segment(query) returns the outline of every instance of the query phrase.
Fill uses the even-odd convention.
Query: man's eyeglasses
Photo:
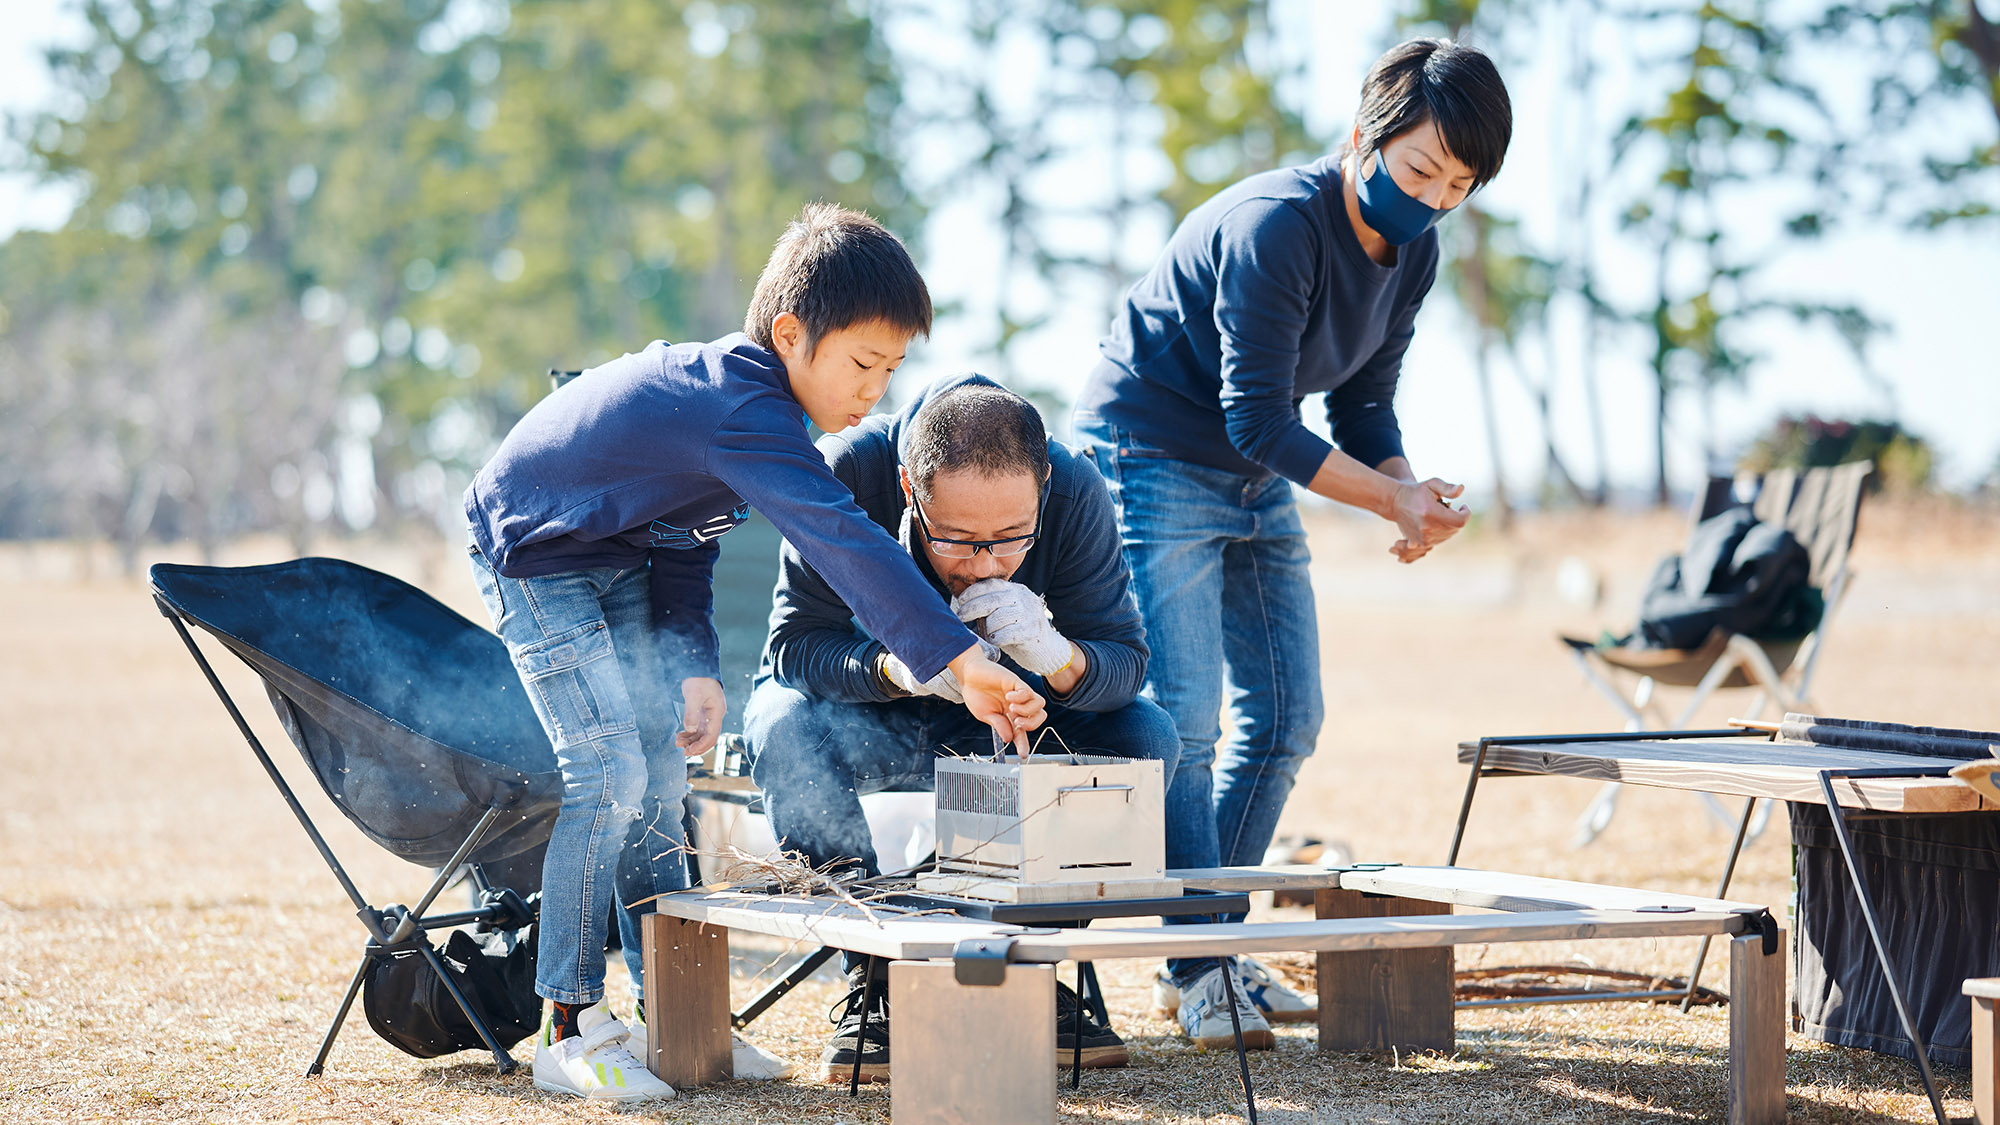
[[[992,540],[957,540],[938,537],[932,534],[920,505],[911,497],[912,507],[922,535],[939,557],[959,559],[972,559],[982,549],[995,558],[1010,558],[1025,553],[1039,536],[1042,528],[1042,513],[1046,505],[1039,503],[1035,529],[1029,534]]]

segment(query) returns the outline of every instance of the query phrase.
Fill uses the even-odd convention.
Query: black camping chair
[[[479,867],[545,844],[558,811],[562,788],[554,754],[499,639],[405,582],[339,559],[308,558],[245,569],[157,564],[149,572],[156,605],[172,624],[353,905],[368,935],[360,964],[306,1074],[320,1074],[343,1022],[378,960],[422,957],[505,1074],[517,1066],[428,937],[428,931],[475,924],[484,929],[513,929],[533,922],[535,909],[512,889],[488,885]],[[439,870],[417,905],[372,906],[354,885],[216,675],[187,627],[190,623],[209,633],[262,677],[277,715],[329,800],[371,840],[404,859]],[[464,864],[471,864],[481,903],[474,909],[427,916],[433,901]]]

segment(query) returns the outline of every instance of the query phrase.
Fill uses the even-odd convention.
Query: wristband
[[[877,653],[871,662],[871,670],[880,690],[891,698],[903,698],[905,694],[888,675],[887,664],[888,652],[886,650]]]

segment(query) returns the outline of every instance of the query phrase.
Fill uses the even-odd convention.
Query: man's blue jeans
[[[817,868],[843,861],[857,861],[870,876],[881,872],[859,797],[881,791],[930,791],[934,786],[934,762],[941,755],[986,756],[992,752],[991,732],[961,705],[924,697],[879,704],[825,700],[766,679],[754,689],[744,712],[745,735],[754,756],[753,777],[762,792],[773,831],[783,846],[799,850]],[[1052,730],[1040,749],[1047,753],[1074,752],[1162,761],[1169,787],[1175,774],[1179,743],[1166,712],[1142,697],[1108,713],[1071,710],[1050,699],[1045,727],[1029,735],[1031,741]],[[1168,815],[1165,858],[1169,867],[1187,866],[1199,843]],[[1046,687],[1031,676],[1029,682],[1046,696]]]
[[[545,856],[538,930],[536,992],[563,1003],[593,1003],[603,996],[605,921],[616,901],[619,933],[635,989],[642,988],[640,920],[653,906],[630,907],[636,901],[688,887],[682,815],[687,785],[684,758],[674,743],[683,669],[671,667],[670,647],[652,624],[647,569],[588,568],[528,579],[499,577],[475,546],[469,553],[477,587],[553,747],[565,782],[563,797]]]
[[[1076,431],[1111,488],[1151,653],[1147,692],[1171,715],[1180,737],[1180,762],[1167,798],[1167,818],[1200,825],[1210,848],[1189,866],[1260,864],[1302,763],[1314,750],[1323,717],[1318,638],[1306,540],[1289,482],[1274,475],[1248,477],[1174,459],[1093,417],[1079,416]],[[1170,961],[1177,983],[1189,984],[1213,961]],[[1233,723],[1230,738],[1218,748],[1225,691]]]

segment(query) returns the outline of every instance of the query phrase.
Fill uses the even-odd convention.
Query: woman
[[[1376,62],[1365,79],[1350,144],[1313,164],[1255,175],[1225,190],[1186,216],[1154,269],[1130,290],[1077,404],[1076,427],[1112,486],[1152,653],[1148,689],[1174,718],[1183,745],[1166,815],[1214,823],[1214,851],[1169,859],[1187,867],[1260,863],[1302,760],[1313,751],[1322,717],[1318,642],[1305,539],[1292,494],[1292,484],[1393,520],[1400,534],[1390,551],[1403,563],[1419,559],[1462,527],[1467,515],[1448,503],[1462,488],[1437,479],[1418,480],[1403,452],[1392,400],[1417,311],[1435,278],[1439,255],[1434,223],[1499,171],[1512,130],[1505,85],[1484,53],[1450,41],[1426,39],[1399,44]],[[1227,1043],[1231,1034],[1220,961],[1171,961],[1156,987],[1156,1005],[1174,1010],[1187,1033],[1203,1046]],[[1270,1046],[1268,1019],[1313,1019],[1314,1006],[1246,957],[1235,962],[1246,1045]],[[1337,450],[1301,424],[1300,401],[1322,392]],[[1225,675],[1234,720],[1230,740],[1218,750]]]

